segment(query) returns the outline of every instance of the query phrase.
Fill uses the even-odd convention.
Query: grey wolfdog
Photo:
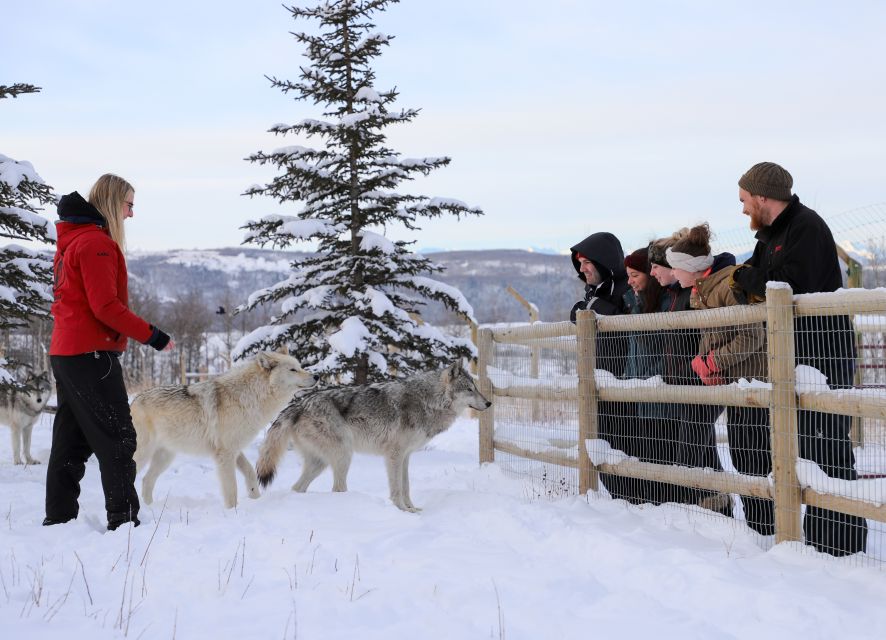
[[[23,464],[22,455],[23,450],[25,464],[39,464],[40,462],[31,456],[31,440],[33,427],[43,411],[51,392],[51,385],[49,377],[45,371],[35,374],[30,374],[25,384],[29,390],[7,390],[0,393],[0,424],[5,424],[11,427],[13,459],[14,464],[19,465]]]
[[[278,464],[290,440],[303,458],[302,474],[291,489],[304,493],[313,480],[329,465],[333,471],[333,491],[347,491],[347,476],[353,452],[373,453],[385,457],[391,500],[400,510],[419,512],[410,499],[408,468],[410,455],[451,426],[458,415],[467,407],[483,411],[492,404],[479,392],[472,376],[457,362],[444,369],[421,373],[402,380],[317,391],[293,400],[275,420],[261,446],[257,469],[259,483],[266,488],[275,476]]]
[[[235,464],[245,479],[249,497],[256,498],[260,495],[254,469],[242,452],[264,426],[273,419],[298,390],[315,385],[318,377],[303,370],[295,358],[275,352],[261,352],[253,359],[209,380],[186,386],[160,386],[141,393],[131,402],[132,417],[137,436],[137,447],[134,458],[139,471],[148,460],[150,465],[142,481],[142,496],[147,505],[153,501],[153,489],[158,476],[169,467],[177,452],[212,456],[215,460],[226,509],[237,505],[237,486],[234,470]]]

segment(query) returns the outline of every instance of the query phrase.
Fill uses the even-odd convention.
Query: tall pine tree
[[[318,148],[295,145],[250,155],[249,162],[273,165],[281,171],[269,184],[250,187],[244,195],[273,197],[280,203],[301,202],[297,215],[272,215],[246,223],[246,242],[282,248],[303,240],[319,244],[315,255],[293,262],[290,277],[269,288],[255,292],[239,312],[266,303],[279,303],[281,312],[270,324],[243,337],[234,351],[238,357],[262,349],[291,345],[302,361],[316,371],[359,383],[407,373],[475,353],[471,341],[451,336],[417,320],[422,306],[431,299],[473,319],[473,310],[458,290],[426,276],[443,268],[407,248],[414,243],[386,239],[384,229],[395,224],[416,231],[418,219],[450,215],[482,215],[482,211],[454,199],[402,194],[394,191],[398,184],[449,164],[449,157],[405,158],[386,146],[385,128],[414,120],[417,109],[393,109],[397,90],[377,91],[371,63],[393,37],[377,32],[369,18],[395,0],[331,0],[311,8],[287,8],[294,18],[319,22],[318,36],[302,32],[292,34],[305,47],[310,66],[301,67],[299,82],[270,78],[273,87],[324,107],[321,119],[306,119],[294,124],[277,124],[269,130],[274,133],[324,141]]]
[[[51,301],[52,262],[47,256],[35,250],[16,244],[0,245],[0,329],[5,331],[27,325],[29,320],[38,317],[46,317]],[[0,237],[14,241],[55,242],[55,228],[48,220],[37,214],[42,205],[54,204],[56,199],[29,162],[15,160],[0,153]],[[0,358],[0,390],[22,388],[21,380],[16,380],[11,371],[22,364],[3,354]],[[0,99],[15,98],[19,95],[39,92],[39,88],[32,85],[18,83],[10,86],[0,85]]]

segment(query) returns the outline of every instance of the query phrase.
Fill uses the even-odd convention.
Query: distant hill
[[[508,249],[424,253],[426,257],[446,268],[432,277],[460,289],[473,307],[479,322],[512,322],[529,320],[525,308],[506,291],[509,285],[538,307],[541,320],[554,321],[567,318],[569,310],[581,295],[582,287],[567,256]],[[207,305],[231,307],[244,303],[253,291],[272,285],[287,276],[291,260],[306,253],[236,247],[210,250],[177,250],[154,252],[129,252],[128,261],[133,287],[143,287],[162,299],[175,300],[183,296],[200,296]],[[445,309],[433,302],[422,314],[430,323],[439,324],[454,320]]]

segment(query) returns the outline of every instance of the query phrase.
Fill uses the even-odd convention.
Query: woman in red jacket
[[[125,246],[124,221],[133,215],[134,189],[126,180],[106,173],[92,186],[88,201],[76,192],[63,196],[58,205],[57,248],[54,260],[54,302],[51,309],[54,321],[50,350],[50,359],[56,381],[58,410],[54,421],[51,452],[47,470],[45,525],[60,524],[76,518],[79,510],[78,497],[87,459],[94,453],[99,460],[109,531],[129,521],[138,526],[139,501],[134,486],[136,470],[133,458],[136,440],[119,358],[131,337],[158,350],[171,350],[175,345],[168,335],[131,312],[128,307],[127,270],[123,251]]]

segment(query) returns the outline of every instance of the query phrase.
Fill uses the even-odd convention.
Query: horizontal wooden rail
[[[577,401],[578,397],[577,387],[572,387],[560,388],[547,385],[540,385],[536,386],[525,386],[493,387],[493,394],[498,397],[504,397],[533,400],[550,400]]]
[[[562,454],[550,453],[534,452],[509,442],[495,439],[493,445],[495,450],[517,456],[523,458],[545,463],[572,468],[578,468],[578,460]]]
[[[576,335],[575,325],[570,322],[559,322],[553,323],[537,322],[532,324],[509,327],[491,328],[493,340],[499,343],[518,343],[546,338],[555,338]]]
[[[666,385],[653,387],[639,385],[635,387],[598,387],[599,399],[605,401],[632,403],[638,402],[732,406],[744,406],[760,408],[768,408],[770,390],[766,388],[727,386],[719,386],[707,387],[691,385]],[[541,384],[537,385],[517,385],[505,387],[493,386],[494,396],[532,400],[551,400],[574,401],[578,399],[577,387],[562,387]]]
[[[574,336],[560,336],[562,337],[534,339],[530,338],[512,339],[508,342],[499,344],[506,344],[519,345],[534,348],[538,348],[556,350],[576,353],[577,343]]]
[[[605,401],[629,403],[637,402],[768,408],[771,390],[763,387],[713,386],[676,385],[648,386],[598,387],[598,399]],[[886,397],[880,396],[851,394],[838,390],[816,392],[803,392],[798,394],[798,409],[864,418],[886,420]],[[577,387],[566,387],[541,384],[537,385],[516,385],[505,387],[493,386],[493,394],[497,397],[536,400],[578,401]]]
[[[597,316],[598,332],[622,331],[633,332],[724,327],[766,322],[766,305],[741,305],[720,309],[694,310],[677,312],[610,316]],[[866,290],[831,293],[805,294],[793,296],[795,316],[812,316],[853,315],[868,313],[886,313],[886,291]],[[526,343],[545,339],[575,336],[575,325],[570,322],[537,322],[532,324],[497,328],[492,328],[494,341],[500,343]],[[859,329],[865,332],[865,325],[860,323]]]
[[[877,396],[846,393],[839,390],[816,392],[804,392],[799,394],[798,409],[842,415],[876,419],[886,419],[886,396],[881,395]]]
[[[886,291],[878,290],[845,290],[831,293],[799,294],[793,297],[795,316],[818,316],[853,315],[867,313],[886,313]]]
[[[809,487],[802,490],[802,501],[808,505],[819,507],[874,520],[881,522],[886,522],[886,505],[853,498],[817,492]]]
[[[685,329],[716,328],[765,322],[767,313],[765,305],[741,305],[726,308],[655,313],[597,317],[598,332],[630,331],[634,332]]]
[[[625,402],[660,402],[676,404],[689,404],[768,408],[770,391],[766,388],[727,386],[664,385],[656,387],[603,387],[598,389],[599,398],[604,401]]]
[[[595,466],[598,472],[638,479],[656,481],[687,487],[768,499],[772,499],[772,488],[767,478],[712,470],[651,463],[632,459],[627,459],[614,464],[605,463]],[[802,501],[806,504],[886,523],[886,505],[848,497],[818,492],[806,487],[802,492]],[[576,459],[565,455],[547,452],[535,452],[506,441],[494,440],[495,450],[531,460],[576,469],[578,464]]]
[[[768,478],[751,476],[712,470],[644,462],[634,459],[627,459],[615,464],[604,463],[596,466],[598,471],[625,477],[658,481],[677,485],[728,493],[734,493],[748,496],[771,499],[772,495]]]

